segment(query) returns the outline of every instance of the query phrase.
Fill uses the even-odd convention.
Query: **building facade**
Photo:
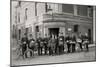
[[[91,6],[83,5],[85,6],[81,5],[64,4],[50,3],[34,2],[30,2],[18,1],[17,4],[18,2],[16,10],[16,21],[17,23],[15,24],[17,32],[17,39],[21,39],[21,38],[25,32],[26,33],[29,35],[29,34],[33,34],[34,39],[38,38],[39,36],[44,37],[51,36],[49,35],[55,34],[53,35],[59,36],[59,33],[63,33],[63,36],[65,36],[69,34],[69,35],[73,33],[77,36],[80,32],[83,34],[87,33],[91,41],[91,42],[95,41],[93,33],[94,32],[93,25],[93,16],[94,18],[93,12],[95,11],[95,7]]]

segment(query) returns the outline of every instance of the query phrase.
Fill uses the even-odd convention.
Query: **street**
[[[70,54],[66,53],[61,55],[50,56],[46,55],[40,56],[35,56],[31,58],[22,59],[22,58],[17,59],[13,58],[16,56],[13,56],[12,61],[12,65],[30,65],[39,64],[43,64],[56,63],[60,63],[67,62],[65,63],[70,62],[74,62],[87,61],[95,61],[96,57],[95,59],[95,48],[96,50],[95,45],[94,47],[90,47],[89,50],[89,52],[81,51],[83,52],[68,53]]]

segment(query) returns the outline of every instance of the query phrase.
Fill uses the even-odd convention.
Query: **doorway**
[[[52,33],[53,35],[58,37],[59,35],[59,28],[48,28],[50,36],[52,36]]]

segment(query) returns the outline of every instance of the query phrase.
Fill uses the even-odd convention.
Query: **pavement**
[[[31,65],[44,64],[49,64],[56,63],[60,63],[67,62],[65,63],[74,62],[78,62],[91,61],[95,61],[96,59],[96,50],[95,52],[96,48],[95,45],[91,44],[90,45],[92,46],[89,46],[89,51],[87,52],[83,51],[81,52],[69,53],[65,53],[61,55],[50,56],[46,55],[40,56],[35,55],[34,57],[24,59],[20,58],[16,58],[16,57],[12,52],[11,62],[13,66],[16,65]]]

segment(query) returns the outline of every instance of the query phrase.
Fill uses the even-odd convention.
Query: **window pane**
[[[85,16],[87,16],[87,6],[78,6],[78,15]]]
[[[74,13],[73,5],[69,4],[62,4],[62,12],[69,13]]]
[[[92,17],[93,17],[93,7],[92,6],[88,6],[89,16]]]
[[[78,25],[74,25],[74,32],[78,32]]]

